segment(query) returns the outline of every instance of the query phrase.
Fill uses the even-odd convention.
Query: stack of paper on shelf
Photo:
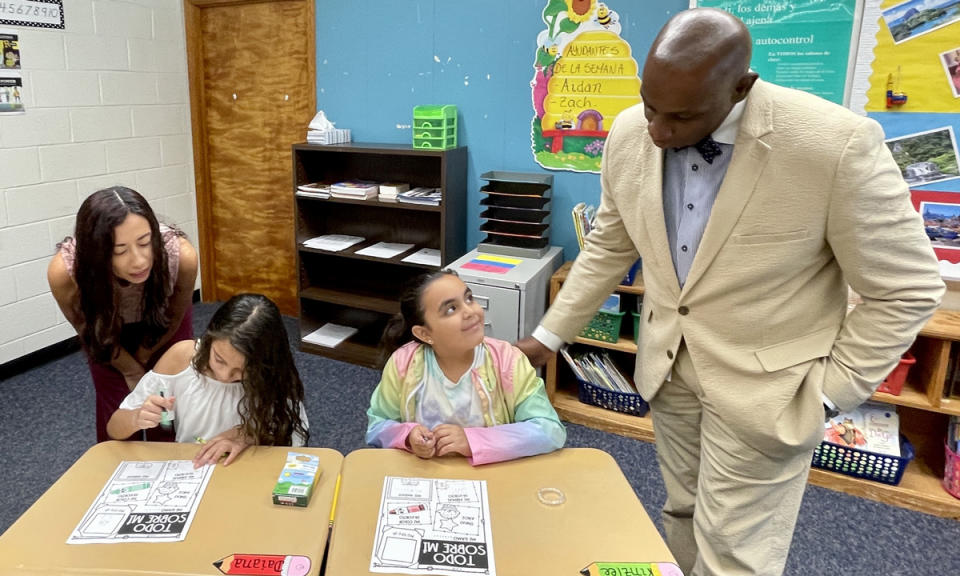
[[[387,259],[392,258],[413,248],[414,244],[396,243],[379,242],[368,247],[362,249],[355,252],[354,254]]]
[[[400,203],[408,203],[437,206],[441,203],[442,193],[439,188],[422,187],[419,187],[400,193],[397,198]]]
[[[895,406],[879,403],[867,402],[853,410],[841,413],[826,422],[824,441],[873,453],[900,457],[899,430],[899,419]]]
[[[314,183],[305,184],[297,186],[297,195],[302,196],[321,198],[330,198],[330,187],[329,183],[319,182]]]
[[[355,244],[364,240],[364,238],[355,236],[335,234],[329,234],[312,238],[303,242],[305,247],[329,251],[341,251]]]
[[[441,264],[441,255],[440,250],[429,248],[424,248],[402,259],[403,262],[407,262],[439,267]]]
[[[331,185],[330,189],[331,195],[338,198],[359,199],[368,199],[377,197],[380,188],[376,182],[355,179],[335,183]]]
[[[405,183],[381,183],[379,186],[379,200],[387,202],[396,202],[399,194],[409,190],[409,185]]]
[[[333,348],[357,332],[357,328],[330,323],[327,323],[318,329],[303,337],[303,341],[309,343],[321,346]]]

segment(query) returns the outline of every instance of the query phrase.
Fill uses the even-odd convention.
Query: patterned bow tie
[[[708,135],[694,145],[696,149],[708,164],[712,164],[714,158],[722,154],[722,150],[717,142]]]

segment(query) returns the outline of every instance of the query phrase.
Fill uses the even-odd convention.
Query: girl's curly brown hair
[[[278,308],[271,300],[261,294],[238,294],[231,298],[216,311],[200,341],[199,349],[193,360],[193,366],[200,373],[208,373],[211,343],[215,340],[226,340],[246,358],[241,380],[244,394],[238,407],[242,433],[258,445],[292,445],[294,435],[299,435],[306,445],[309,435],[306,424],[300,419],[300,408],[304,398],[304,388],[293,359],[285,328]]]

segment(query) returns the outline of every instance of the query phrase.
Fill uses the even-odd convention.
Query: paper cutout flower
[[[585,22],[591,18],[596,7],[596,0],[565,0],[567,5],[567,19],[576,23],[581,23]]]

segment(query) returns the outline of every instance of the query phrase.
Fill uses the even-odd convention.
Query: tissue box
[[[307,143],[327,145],[332,144],[347,143],[351,142],[351,131],[348,129],[332,129],[328,130],[309,130],[307,133]]]
[[[316,480],[322,472],[319,466],[319,457],[312,455],[294,452],[288,452],[286,461],[273,490],[273,504],[305,507],[308,503]]]

